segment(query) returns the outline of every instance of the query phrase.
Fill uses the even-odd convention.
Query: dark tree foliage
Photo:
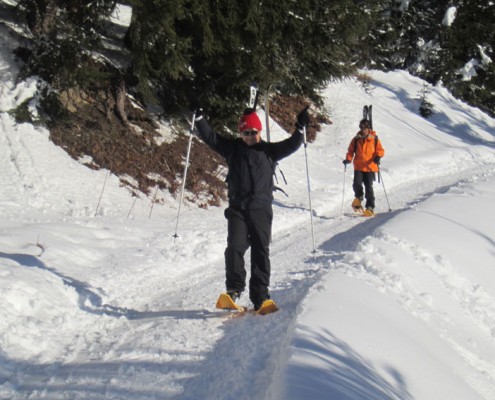
[[[494,66],[495,6],[492,0],[413,0],[409,1],[389,0],[126,0],[132,7],[132,20],[126,36],[126,43],[131,51],[132,84],[144,101],[159,103],[168,115],[182,112],[192,98],[198,100],[212,118],[225,122],[232,129],[246,102],[249,83],[258,81],[262,94],[275,91],[285,95],[301,95],[318,102],[320,90],[331,80],[352,74],[355,67],[379,68],[384,70],[405,69],[433,84],[441,82],[457,96],[495,115],[495,71]],[[86,68],[91,51],[98,48],[104,21],[115,7],[117,0],[21,0],[18,5],[25,13],[34,41],[28,64],[29,73],[40,75],[55,86],[68,87],[84,81],[90,71]],[[452,24],[444,24],[443,20],[448,7],[456,7],[457,14]],[[463,71],[467,65],[472,66],[470,80]]]
[[[132,1],[133,9],[132,20],[126,36],[126,42],[132,52],[132,70],[138,81],[137,90],[146,102],[157,101],[157,92],[161,91],[161,97],[164,102],[171,104],[176,101],[177,96],[172,83],[190,79],[193,75],[190,69],[191,39],[190,34],[184,34],[181,27],[186,19],[190,18],[187,6],[191,2],[187,0],[157,0],[153,1],[141,0]]]
[[[417,0],[406,3],[394,0],[378,0],[373,3],[369,44],[373,48],[372,57],[368,57],[367,65],[387,70],[394,69],[407,69],[424,68],[425,56],[431,49],[435,49],[438,43],[438,37],[443,16],[450,0],[440,0],[433,2],[426,0]]]
[[[233,0],[157,0],[152,2],[144,1],[134,1],[132,22],[127,36],[133,53],[133,70],[139,81],[140,92],[148,97],[152,94],[150,88],[160,85],[162,91],[160,98],[166,109],[183,108],[191,97],[197,97],[211,115],[226,118],[232,115],[238,116],[246,101],[249,83],[256,80],[263,92],[271,87],[288,94],[299,94],[318,99],[318,91],[328,80],[348,75],[353,71],[349,55],[353,46],[358,42],[361,28],[355,15],[363,13],[353,0],[332,1],[314,0],[287,1]]]
[[[428,97],[431,92],[429,87],[428,84],[424,84],[419,96],[420,102],[419,111],[421,115],[425,118],[429,118],[433,113],[434,115],[434,107],[432,103],[428,100]]]
[[[404,69],[434,84],[442,83],[458,97],[490,113],[495,116],[495,99],[494,92],[495,74],[493,61],[494,55],[495,17],[494,2],[483,0],[439,0],[434,2],[427,0],[417,0],[406,2],[391,0],[378,0],[366,2],[371,18],[368,37],[357,50],[357,65],[387,70],[396,69]],[[444,23],[444,18],[449,7],[455,7],[456,15],[451,24]],[[470,64],[475,74],[469,80],[463,70]]]
[[[495,3],[491,1],[464,0],[458,8],[456,17],[454,22],[444,35],[441,45],[443,50],[444,58],[447,62],[443,66],[441,76],[443,83],[457,96],[495,116]],[[473,74],[470,79],[467,79],[465,72],[468,66]]]
[[[112,12],[116,4],[116,0],[21,0],[17,6],[25,13],[28,25],[34,37],[34,44],[31,56],[28,62],[28,72],[39,75],[56,86],[66,87],[75,85],[81,81],[81,62],[87,51],[96,47],[99,43],[103,20]]]

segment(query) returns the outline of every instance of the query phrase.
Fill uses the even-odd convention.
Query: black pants
[[[375,209],[375,199],[373,187],[373,182],[375,179],[375,172],[370,172],[356,171],[355,169],[354,174],[353,189],[356,198],[363,199],[363,184],[364,184],[366,203],[365,207]]]
[[[225,251],[226,285],[227,290],[233,290],[241,292],[245,289],[246,273],[244,255],[248,248],[251,247],[251,276],[249,284],[249,297],[255,306],[259,306],[265,299],[269,298],[268,288],[270,281],[270,271],[269,248],[273,215],[271,206],[265,208],[252,210],[240,210],[230,207],[226,209],[225,216],[228,221],[228,230],[227,247]]]

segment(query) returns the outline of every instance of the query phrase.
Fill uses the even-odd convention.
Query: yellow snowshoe
[[[352,207],[355,212],[362,214],[364,214],[364,210],[362,206],[361,200],[359,198],[355,198],[352,203]]]
[[[226,310],[245,311],[245,308],[236,304],[230,295],[226,293],[222,293],[217,300],[216,307],[216,308]]]
[[[278,311],[278,308],[276,304],[273,300],[269,299],[267,299],[261,304],[260,308],[254,312],[258,315],[264,315]]]
[[[373,217],[375,215],[373,209],[369,208],[368,207],[365,211],[364,209],[363,216],[368,217]]]

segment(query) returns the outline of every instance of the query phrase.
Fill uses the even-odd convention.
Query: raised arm
[[[217,133],[211,128],[202,115],[200,115],[196,120],[196,128],[199,134],[199,136],[208,146],[221,155],[226,159],[233,150],[233,140],[225,138]]]

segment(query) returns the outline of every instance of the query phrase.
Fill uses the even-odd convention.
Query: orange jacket
[[[376,132],[370,130],[368,134],[363,137],[359,131],[351,141],[345,158],[349,161],[353,160],[354,169],[359,171],[368,172],[378,172],[378,166],[374,161],[375,156],[384,157],[385,152],[378,137],[376,136]]]

